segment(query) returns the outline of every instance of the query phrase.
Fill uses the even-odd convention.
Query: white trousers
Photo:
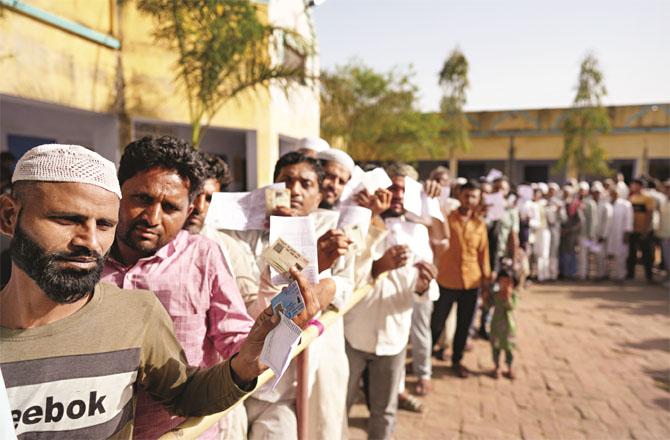
[[[587,243],[589,241],[587,236],[579,236],[579,247],[577,257],[577,278],[584,281],[587,277],[589,272],[589,251]]]

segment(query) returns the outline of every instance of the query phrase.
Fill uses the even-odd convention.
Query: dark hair
[[[460,187],[461,192],[462,191],[467,190],[481,190],[481,185],[477,181],[472,179],[468,179],[468,181]]]
[[[296,151],[287,153],[280,157],[275,166],[273,178],[276,181],[282,169],[287,166],[303,163],[307,163],[317,175],[318,183],[320,187],[325,175],[321,164],[319,160],[308,156],[303,153]]]
[[[633,178],[632,180],[631,178],[630,184],[637,184],[641,186],[644,186],[644,181],[640,178]]]
[[[513,271],[508,271],[507,269],[503,269],[498,272],[497,278],[498,280],[502,278],[509,278],[511,281],[513,287],[517,287],[519,283],[518,277],[515,275]]]
[[[221,156],[208,153],[201,153],[203,162],[205,167],[205,179],[216,179],[219,183],[223,191],[233,180],[227,163]]]
[[[174,171],[183,179],[189,181],[189,201],[192,202],[201,189],[205,176],[203,163],[199,155],[188,142],[171,136],[151,137],[146,136],[127,145],[122,156],[118,172],[118,177],[120,185],[137,174],[153,168],[161,168]]]

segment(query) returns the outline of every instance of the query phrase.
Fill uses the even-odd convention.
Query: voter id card
[[[298,285],[296,281],[293,281],[271,300],[271,304],[273,311],[283,313],[287,318],[291,319],[302,312],[305,308],[304,302]]]

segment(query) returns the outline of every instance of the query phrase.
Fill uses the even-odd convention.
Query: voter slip
[[[296,250],[279,237],[275,242],[262,253],[262,256],[275,270],[281,274],[287,273],[291,267],[296,266],[298,271],[302,271],[308,264],[308,260]]]
[[[351,224],[343,227],[343,231],[347,238],[348,238],[352,241],[351,248],[355,253],[363,249],[365,245],[365,238],[362,225],[358,224]]]
[[[270,388],[274,390],[276,386],[286,371],[291,361],[291,353],[300,341],[301,329],[282,313],[280,313],[280,322],[274,329],[269,332],[264,341],[263,347],[261,352],[260,361],[269,367],[275,373],[275,378]]]
[[[285,188],[283,189],[267,188],[265,191],[265,196],[266,212],[271,213],[278,207],[285,207],[290,208],[290,201],[291,195],[290,190]]]
[[[290,319],[291,319],[301,313],[305,308],[304,302],[297,282],[293,281],[271,300],[272,309],[276,312],[280,312]]]

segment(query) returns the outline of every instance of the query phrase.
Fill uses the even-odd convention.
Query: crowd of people
[[[364,399],[370,413],[367,429],[369,439],[391,439],[398,407],[421,412],[421,402],[405,389],[406,348],[412,346],[412,371],[418,378],[414,395],[430,394],[432,358],[450,355],[454,374],[463,379],[470,374],[463,360],[470,335],[477,334],[491,341],[492,375],[498,378],[503,351],[506,377],[514,380],[515,310],[521,288],[532,280],[633,278],[640,251],[647,279],[653,282],[656,244],[662,245],[664,263],[670,262],[670,182],[614,180],[520,185],[513,189],[499,171],[479,180],[451,179],[448,169],[438,166],[422,184],[414,167],[401,163],[360,168],[344,151],[330,147],[324,140],[307,138],[276,162],[273,178],[290,192],[289,204],[253,206],[265,212],[264,223],[256,227],[221,228],[213,217],[239,217],[238,206],[215,206],[213,201],[232,182],[228,166],[221,157],[197,152],[185,141],[166,136],[142,138],[127,145],[118,167],[85,147],[53,144],[35,147],[18,160],[0,199],[0,232],[11,240],[4,254],[0,300],[0,365],[16,434],[27,438],[45,433],[59,438],[158,438],[192,416],[200,416],[234,408],[199,438],[297,439],[296,397],[297,371],[292,361],[278,383],[257,386],[257,376],[269,367],[260,361],[267,337],[284,319],[271,303],[291,279],[297,281],[305,309],[291,320],[300,328],[316,327],[320,336],[309,349],[308,395],[310,439],[346,439],[347,415],[352,405]],[[317,276],[311,280],[305,268],[293,266],[288,277],[276,277],[266,255],[282,228],[298,228],[298,234],[317,237],[308,253]],[[323,312],[350,307],[354,294],[368,285],[370,290],[335,324],[325,329],[319,318]],[[357,223],[343,226],[354,213]],[[479,305],[482,319],[473,323]]]

